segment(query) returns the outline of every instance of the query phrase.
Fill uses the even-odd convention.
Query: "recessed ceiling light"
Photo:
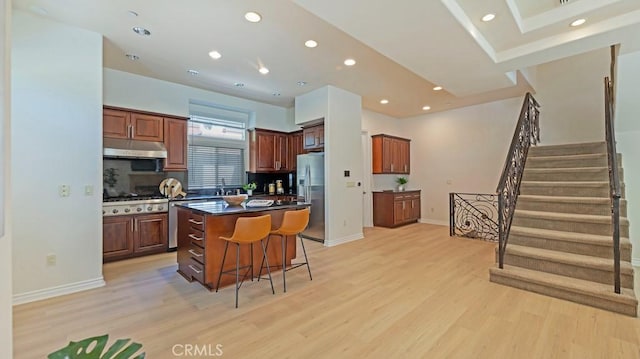
[[[305,86],[307,83],[308,82],[302,81],[298,81],[297,84],[299,86]]]
[[[190,69],[186,71],[191,75],[195,76],[199,74],[199,71]]]
[[[132,10],[129,10],[128,13],[132,16],[137,17],[139,14],[136,12]]]
[[[246,20],[253,23],[256,23],[261,21],[261,15],[256,12],[247,12],[244,17],[245,17]]]
[[[318,43],[316,41],[312,40],[308,40],[305,42],[305,46],[309,48],[314,48],[318,46]]]
[[[245,84],[240,82],[236,82],[235,81],[234,86],[239,87],[244,87],[245,85]]]
[[[135,61],[140,59],[139,56],[138,56],[134,54],[126,54],[125,56],[130,59],[130,60]]]
[[[443,89],[441,86],[436,86],[432,89],[435,91],[439,91]]]
[[[388,104],[389,102],[389,100],[385,99],[380,100],[380,103],[383,104]]]
[[[152,33],[150,31],[144,28],[140,27],[133,27],[133,29],[132,30],[138,34],[144,36],[148,36]]]
[[[216,60],[221,58],[222,56],[219,52],[214,50],[214,51],[209,52],[209,55],[211,58]]]
[[[344,62],[345,65],[348,66],[353,66],[357,63],[356,62],[354,59],[346,59]]]
[[[429,106],[424,106],[421,108],[425,111],[427,111],[431,109],[431,107]]]
[[[575,27],[582,25],[586,22],[586,19],[582,18],[574,21],[570,24],[570,26]]]
[[[488,22],[491,21],[495,19],[495,14],[491,13],[488,13],[482,17],[482,21],[484,22]]]
[[[264,75],[268,74],[269,73],[269,69],[265,67],[260,67],[259,70],[260,73]]]

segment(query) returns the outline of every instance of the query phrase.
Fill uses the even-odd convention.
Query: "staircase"
[[[634,274],[631,264],[631,247],[623,184],[620,205],[621,294],[616,294],[613,289],[614,277],[610,193],[606,142],[530,147],[504,258],[504,269],[490,268],[490,281],[592,306],[636,317],[638,302],[633,291]]]

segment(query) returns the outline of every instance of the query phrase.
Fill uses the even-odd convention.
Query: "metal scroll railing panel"
[[[450,225],[450,236],[459,236],[471,238],[476,238],[491,241],[498,241],[498,203],[496,194],[449,193]]]
[[[529,149],[532,144],[536,144],[540,141],[539,132],[539,108],[540,106],[531,94],[527,92],[522,106],[518,121],[507,156],[499,183],[497,188],[498,206],[498,223],[499,251],[498,260],[499,268],[503,268],[504,260],[504,255],[508,240],[509,233],[520,189],[520,185]]]

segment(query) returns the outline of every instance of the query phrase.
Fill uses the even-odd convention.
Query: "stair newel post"
[[[498,257],[498,264],[500,269],[503,269],[504,254],[506,245],[505,240],[506,240],[505,236],[504,227],[504,192],[500,191],[498,194],[498,221],[499,239],[498,252],[499,250]]]

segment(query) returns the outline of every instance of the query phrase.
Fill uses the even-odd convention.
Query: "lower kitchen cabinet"
[[[103,217],[103,262],[111,261],[151,254],[166,252],[168,243],[168,218],[166,213],[159,214],[135,215]]]
[[[389,227],[395,227],[416,222],[420,219],[421,213],[420,209],[421,205],[419,190],[411,191],[397,192],[393,191],[373,192],[373,222],[374,226]]]

